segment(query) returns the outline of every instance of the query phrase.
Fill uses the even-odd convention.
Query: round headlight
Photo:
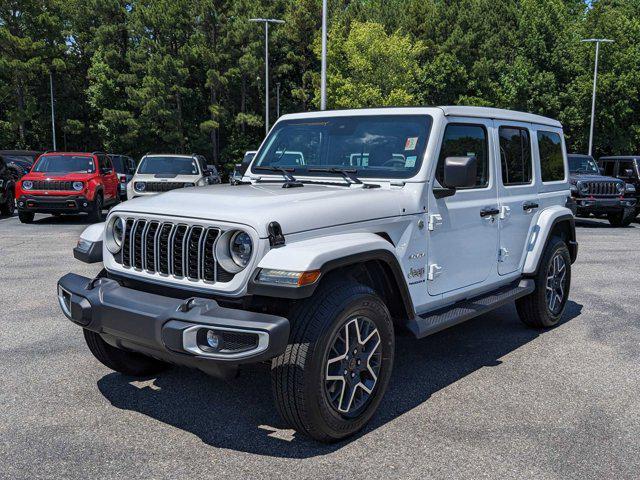
[[[146,184],[143,182],[135,182],[134,186],[135,190],[141,192],[145,191],[146,187]]]
[[[229,230],[220,236],[215,245],[215,255],[221,268],[229,273],[234,274],[238,273],[247,267],[252,255],[253,247],[251,237],[245,232],[238,230]]]
[[[229,249],[233,260],[237,265],[243,268],[247,265],[251,257],[252,251],[252,241],[250,237],[247,233],[238,231],[231,237]]]
[[[589,186],[583,183],[579,183],[578,186],[579,189],[582,194],[588,194],[589,192]]]
[[[73,189],[77,191],[79,191],[83,189],[83,182],[77,181],[78,182],[73,182]]]
[[[26,190],[31,190],[33,187],[33,182],[28,180],[26,180],[22,182],[22,188]]]
[[[624,193],[625,189],[625,184],[621,182],[617,184],[617,189],[619,194],[620,194]]]
[[[125,231],[125,226],[124,221],[121,217],[115,216],[108,221],[105,236],[106,245],[108,250],[113,254],[118,253],[121,249]]]

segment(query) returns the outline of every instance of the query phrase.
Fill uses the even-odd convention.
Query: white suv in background
[[[183,189],[113,207],[105,224],[95,224],[84,231],[74,255],[87,262],[103,262],[105,268],[94,280],[70,273],[59,280],[58,299],[65,316],[82,327],[88,347],[97,359],[114,370],[131,375],[149,375],[173,363],[229,378],[244,364],[270,362],[275,403],[282,417],[298,431],[324,442],[336,441],[360,430],[375,412],[387,388],[396,355],[395,331],[406,330],[419,339],[514,301],[521,321],[534,328],[550,328],[559,324],[569,297],[571,268],[578,251],[572,212],[565,206],[571,193],[562,127],[556,120],[526,113],[478,107],[437,107],[329,111],[284,115],[274,126],[239,183],[199,189]],[[201,415],[215,415],[215,405]]]
[[[206,158],[200,155],[160,154],[147,154],[142,158],[134,175],[127,185],[127,198],[131,199],[141,196],[146,196],[181,188],[208,185],[221,182],[217,173],[207,168]]]

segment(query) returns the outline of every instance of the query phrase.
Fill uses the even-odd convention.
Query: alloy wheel
[[[557,315],[561,311],[566,291],[566,275],[567,271],[565,258],[560,253],[556,253],[552,258],[548,269],[547,276],[546,293],[547,305],[550,311],[553,315]]]
[[[331,346],[325,360],[325,392],[332,407],[340,414],[347,417],[356,417],[364,410],[371,399],[380,373],[382,357],[381,336],[373,321],[366,317],[349,318],[345,323],[335,334],[331,341]]]

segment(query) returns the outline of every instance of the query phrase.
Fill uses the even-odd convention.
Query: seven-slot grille
[[[125,222],[124,238],[120,258],[115,257],[124,267],[181,278],[211,282],[229,282],[235,275],[222,269],[215,257],[215,241],[222,233],[219,228],[143,219],[136,219],[128,218]]]
[[[588,190],[588,195],[599,196],[611,196],[620,195],[620,192],[617,187],[620,182],[610,181],[587,181],[585,182],[581,182],[583,186],[586,186]]]
[[[189,186],[193,186],[193,183],[173,182],[145,182],[146,186],[145,191],[152,192],[164,192]]]
[[[40,190],[63,191],[73,191],[73,181],[66,181],[44,180],[36,180],[31,182],[34,184],[31,190]]]

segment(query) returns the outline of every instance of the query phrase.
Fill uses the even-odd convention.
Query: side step
[[[409,328],[417,338],[422,338],[490,311],[531,293],[535,288],[535,283],[533,279],[523,279],[518,282],[474,298],[461,301],[444,308],[418,316],[409,324]]]

